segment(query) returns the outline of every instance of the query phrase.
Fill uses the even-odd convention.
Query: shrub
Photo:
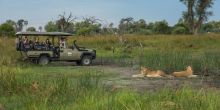
[[[153,31],[149,29],[140,29],[140,32],[139,30],[138,34],[143,35],[152,35],[153,33]]]
[[[0,28],[0,35],[3,36],[14,36],[15,35],[15,31],[14,27],[10,24],[9,23],[5,23],[1,25]]]
[[[174,27],[172,31],[172,34],[187,34],[188,32],[188,30],[184,27],[177,26],[179,27]]]

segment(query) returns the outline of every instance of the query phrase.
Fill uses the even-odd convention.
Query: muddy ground
[[[143,91],[147,90],[149,91],[153,91],[166,88],[177,89],[184,86],[187,86],[191,87],[195,89],[202,89],[200,88],[209,89],[215,89],[220,90],[220,76],[200,76],[196,78],[166,78],[168,77],[160,78],[146,78],[148,77],[142,78],[133,78],[132,75],[136,74],[140,74],[140,70],[136,67],[137,68],[128,67],[124,67],[113,65],[106,65],[108,64],[103,65],[97,64],[92,65],[94,66],[88,66],[88,68],[95,69],[103,71],[103,74],[110,74],[109,77],[104,78],[103,82],[110,88],[112,87],[115,88],[126,88],[134,90]],[[52,64],[55,66],[76,66],[75,64],[71,63],[66,63],[58,62],[60,63],[56,63]]]
[[[165,87],[168,88],[176,89],[184,86],[188,86],[192,87],[196,89],[204,88],[207,89],[209,88],[216,89],[220,90],[220,77],[218,76],[200,76],[197,78],[153,78],[132,78],[132,75],[137,74],[138,74],[141,72],[137,69],[135,69],[127,67],[109,66],[92,66],[89,68],[93,68],[104,71],[104,73],[112,74],[112,77],[109,77],[104,79],[104,83],[109,86],[112,86],[118,88],[128,88],[136,90],[148,90],[152,91],[165,88]]]

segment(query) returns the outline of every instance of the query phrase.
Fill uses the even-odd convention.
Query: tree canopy
[[[212,15],[212,11],[208,10],[211,8],[212,8],[213,4],[214,4],[214,0],[181,0],[179,1],[186,5],[187,9],[187,11],[184,11],[183,14],[183,18],[185,21],[185,22],[188,26],[190,33],[192,33],[196,34],[200,32],[201,30],[202,24],[209,19],[207,18]]]
[[[12,24],[8,23],[4,23],[0,25],[0,35],[3,36],[10,36],[8,37],[13,36],[15,35],[15,30]]]

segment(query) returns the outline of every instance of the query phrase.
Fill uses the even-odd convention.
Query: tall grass
[[[20,57],[18,52],[16,51],[15,46],[14,39],[8,38],[0,38],[0,66],[3,65],[16,65],[16,63],[19,57]]]
[[[172,109],[174,110],[178,109],[189,110],[218,110],[220,106],[218,103],[220,102],[220,92],[215,90],[194,90],[187,86],[180,89],[173,90],[165,88],[154,92],[146,91],[142,91],[141,93],[128,89],[122,89],[106,88],[103,83],[100,79],[100,75],[97,75],[97,71],[95,72],[89,71],[82,75],[77,78],[66,77],[64,74],[59,77],[52,77],[48,80],[44,79],[42,81],[42,77],[33,77],[36,75],[28,74],[20,74],[26,70],[21,69],[19,73],[14,70],[4,67],[1,72],[0,83],[1,88],[0,93],[0,102],[2,106],[6,109],[37,110],[45,110],[49,109],[54,110],[70,110],[75,109],[86,110],[90,109],[97,110],[104,110],[108,109],[113,110],[119,109],[144,110],[168,110]],[[38,82],[38,86],[35,88],[33,88],[33,82]]]

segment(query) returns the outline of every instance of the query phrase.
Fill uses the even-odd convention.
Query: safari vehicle
[[[75,62],[79,65],[89,66],[96,57],[96,50],[88,49],[87,49],[83,47],[79,47],[76,43],[76,41],[74,41],[72,46],[69,49],[65,40],[67,40],[67,37],[72,36],[72,35],[68,33],[58,32],[20,32],[16,33],[16,48],[18,52],[19,50],[24,60],[29,60],[34,61],[41,65],[47,65],[49,62],[54,61],[60,61]],[[43,39],[47,39],[47,41],[45,42],[39,42],[39,38]],[[35,41],[27,39],[30,38],[34,39]],[[55,41],[58,42],[56,46]],[[52,42],[49,41],[51,40]],[[63,43],[60,42],[62,41]]]

